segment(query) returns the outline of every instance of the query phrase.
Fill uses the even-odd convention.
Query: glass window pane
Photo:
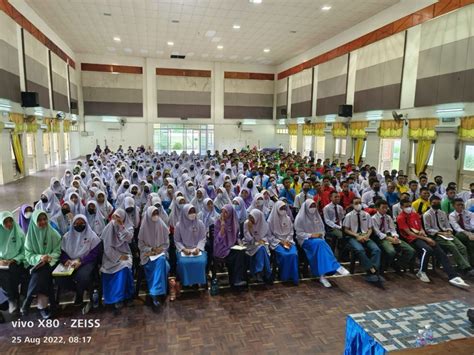
[[[346,149],[347,139],[341,138],[341,152],[340,154],[342,155],[346,155]]]
[[[428,166],[433,166],[433,160],[435,152],[435,144],[433,144],[433,146],[430,158],[428,162]]]
[[[474,145],[466,145],[465,150],[463,166],[463,170],[474,171]]]

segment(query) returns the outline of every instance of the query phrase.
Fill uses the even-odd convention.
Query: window
[[[279,134],[283,134],[287,135],[288,133],[288,128],[286,127],[282,128],[276,128],[276,133]]]
[[[396,169],[399,170],[400,163],[401,139],[381,139],[381,146],[379,160],[379,171],[389,170]]]
[[[415,153],[416,147],[415,142],[412,142],[411,156],[411,160],[410,162],[411,164],[415,164]],[[435,150],[435,144],[433,144],[430,157],[428,161],[428,166],[433,166],[433,161]]]
[[[463,170],[472,171],[474,171],[474,145],[467,145],[465,146],[464,155],[463,166]]]
[[[362,158],[364,158],[365,160],[366,156],[367,142],[365,139],[364,142],[364,146],[362,154]]]
[[[342,156],[346,155],[346,146],[347,142],[346,138],[336,138],[335,141],[335,155],[338,156]]]
[[[319,137],[315,137],[316,142],[315,143],[315,160],[320,159],[324,160],[325,158],[325,138],[323,135],[322,137],[318,136]]]
[[[289,149],[290,147],[289,151],[292,152],[297,152],[297,136],[290,135],[289,138],[290,140]]]
[[[304,136],[303,139],[303,155],[305,156],[309,156],[309,154],[312,149],[312,136]]]
[[[206,154],[207,149],[208,150],[214,151],[214,125],[191,125],[169,124],[154,124],[154,150],[160,153],[165,152],[171,152],[175,151],[179,154],[185,151],[188,153],[194,152],[202,155]]]

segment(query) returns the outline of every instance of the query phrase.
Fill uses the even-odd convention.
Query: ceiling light
[[[121,42],[121,38],[117,36],[116,36],[112,38],[114,39],[113,40],[116,42]]]
[[[242,27],[239,25],[235,24],[234,26],[233,24],[233,29],[239,29]]]
[[[324,6],[322,8],[323,11],[329,11],[332,7],[328,5]]]
[[[174,44],[174,42],[170,41],[168,41],[167,44],[169,46],[173,46]]]
[[[249,3],[257,4],[261,4],[262,2],[262,0],[249,0]]]
[[[269,48],[265,48],[263,51],[266,53],[269,53],[270,51],[270,49]]]
[[[223,45],[219,45],[218,44],[217,49],[222,50],[224,48]]]
[[[463,112],[464,110],[464,108],[448,108],[444,109],[437,109],[436,113],[444,113],[459,112]]]

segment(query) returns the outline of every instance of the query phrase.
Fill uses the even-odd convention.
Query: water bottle
[[[430,324],[426,324],[428,325],[425,325],[424,338],[426,342],[426,344],[432,344],[433,342],[433,332]]]
[[[98,289],[94,289],[92,297],[93,308],[96,309],[99,307],[99,294],[97,290]]]
[[[426,345],[426,341],[423,334],[424,334],[424,330],[422,329],[421,328],[418,332],[418,335],[416,339],[416,343],[415,345],[418,349],[418,347],[422,347]]]
[[[219,291],[219,286],[217,278],[213,278],[211,281],[210,294],[211,296],[215,296],[218,295]]]

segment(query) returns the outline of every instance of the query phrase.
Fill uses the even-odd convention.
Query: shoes
[[[152,308],[154,312],[158,312],[161,308],[161,304],[158,299],[158,297],[154,296],[153,299],[152,304]]]
[[[366,281],[372,283],[376,283],[380,282],[379,277],[378,275],[374,274],[369,274],[364,277]]]
[[[342,266],[341,266],[335,271],[339,274],[343,276],[347,276],[351,274],[350,273],[347,269]]]
[[[420,270],[416,275],[422,282],[429,283],[430,281],[430,280],[426,274],[426,273]]]
[[[332,286],[330,282],[323,276],[320,276],[320,280],[319,280],[322,285],[326,288],[331,288]]]
[[[8,301],[9,307],[9,313],[11,314],[15,313],[18,309],[17,305],[17,301]]]
[[[47,309],[49,308],[44,308],[46,309],[39,309],[39,312],[42,319],[49,319],[51,316],[51,314],[49,310]]]
[[[235,287],[239,287],[246,286],[247,284],[247,282],[245,281],[241,281],[234,284]]]
[[[470,286],[466,283],[465,282],[461,277],[457,277],[450,279],[448,282],[454,286],[461,288],[469,288]]]

